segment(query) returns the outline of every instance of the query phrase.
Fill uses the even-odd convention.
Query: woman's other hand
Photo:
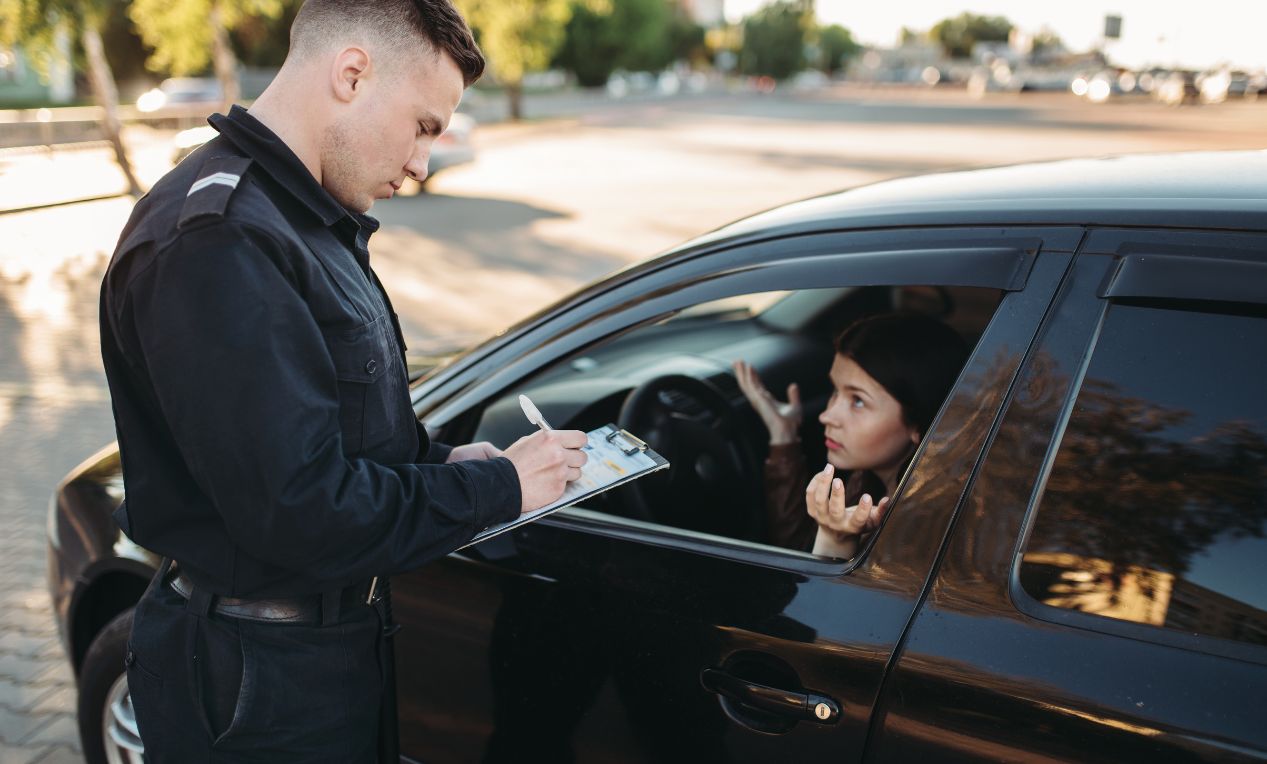
[[[845,488],[842,480],[834,476],[834,467],[829,464],[812,478],[806,490],[807,512],[819,526],[819,542],[815,547],[815,553],[828,553],[838,556],[851,557],[856,553],[858,537],[878,528],[889,503],[889,497],[884,497],[875,503],[869,494],[864,494],[856,506],[845,507]],[[819,551],[823,541],[832,542],[830,551]]]
[[[769,432],[771,445],[780,445],[794,443],[799,439],[799,432],[803,414],[799,391],[795,383],[789,385],[787,389],[788,402],[779,401],[768,391],[751,365],[742,360],[738,360],[732,365],[741,391],[758,414]]]

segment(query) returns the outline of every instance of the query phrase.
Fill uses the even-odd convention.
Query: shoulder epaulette
[[[248,157],[216,157],[208,160],[203,166],[198,174],[198,178],[189,188],[177,226],[184,227],[192,221],[207,217],[223,217],[231,198],[252,160]]]

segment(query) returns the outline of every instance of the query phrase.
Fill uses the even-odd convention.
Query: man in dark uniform
[[[552,502],[581,471],[585,434],[575,431],[537,432],[500,452],[488,442],[452,448],[431,442],[411,409],[399,322],[369,262],[368,240],[379,224],[365,214],[375,199],[389,197],[406,176],[423,179],[429,151],[484,62],[464,22],[447,0],[308,0],[293,23],[290,55],[274,82],[251,108],[211,118],[220,135],[176,167],[136,207],[106,273],[101,301],[102,347],[123,462],[127,501],[115,515],[127,536],[166,559],[136,610],[126,664],[136,716],[149,762],[261,761],[352,762],[375,761],[382,689],[383,627],[375,607],[383,577],[418,567],[461,546],[482,528]]]

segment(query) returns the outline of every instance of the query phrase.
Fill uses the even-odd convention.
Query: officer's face
[[[420,181],[425,178],[431,146],[446,127],[461,98],[464,82],[460,69],[448,54],[423,52],[405,61],[395,61],[385,67],[381,66],[359,86],[359,91],[346,110],[327,130],[322,152],[322,185],[346,208],[360,212],[366,212],[377,199],[390,198],[408,176]]]

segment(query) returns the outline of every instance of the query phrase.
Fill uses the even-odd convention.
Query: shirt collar
[[[349,215],[359,228],[366,227],[372,232],[377,229],[377,222],[365,215],[352,213],[337,202],[316,180],[308,169],[288,146],[272,131],[242,107],[234,105],[228,115],[213,114],[208,122],[222,135],[245,153],[269,175],[320,218],[327,227]]]

